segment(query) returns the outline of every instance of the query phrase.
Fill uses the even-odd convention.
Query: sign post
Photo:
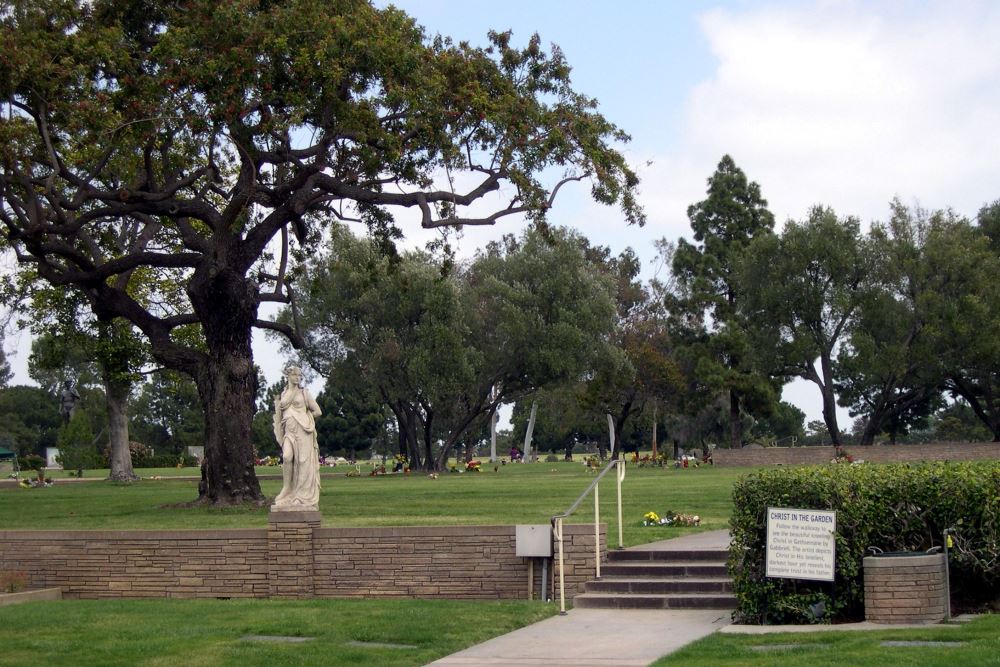
[[[835,549],[836,511],[768,507],[767,514],[766,576],[770,578],[785,578],[822,581],[835,581]]]

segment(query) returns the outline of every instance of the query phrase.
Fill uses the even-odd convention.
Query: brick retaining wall
[[[268,529],[144,531],[0,531],[0,570],[27,572],[30,588],[61,587],[64,598],[183,597],[389,597],[497,599],[525,599],[528,595],[529,559],[515,556],[515,526],[460,526],[376,528],[320,528],[318,513],[288,513],[270,521]],[[594,575],[594,526],[565,525],[567,596]],[[601,527],[601,553],[606,555],[606,525]],[[535,567],[536,596],[541,568]]]
[[[855,458],[875,463],[932,460],[971,460],[1000,459],[1000,443],[944,443],[908,445],[843,446],[843,450]],[[733,467],[776,465],[806,465],[828,463],[833,457],[833,446],[816,446],[812,447],[783,447],[745,448],[736,450],[716,448],[713,452],[713,461],[715,465]]]

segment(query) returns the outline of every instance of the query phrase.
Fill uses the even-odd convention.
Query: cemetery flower
[[[700,525],[700,516],[691,514],[677,513],[668,511],[661,516],[654,512],[647,512],[643,518],[643,526],[677,526],[692,527]]]

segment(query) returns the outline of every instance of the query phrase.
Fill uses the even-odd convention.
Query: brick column
[[[877,623],[931,623],[943,620],[946,608],[945,558],[943,554],[916,554],[912,556],[884,557],[867,557],[863,559],[866,620]]]
[[[269,595],[273,598],[310,598],[314,596],[314,558],[313,531],[321,525],[321,514],[317,511],[276,511],[272,509],[268,521],[268,571]]]

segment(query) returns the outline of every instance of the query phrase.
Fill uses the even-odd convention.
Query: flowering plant
[[[831,463],[854,463],[854,457],[838,446],[835,450],[835,456],[831,459]]]
[[[647,512],[643,517],[643,526],[682,526],[691,527],[700,525],[700,517],[696,515],[685,514],[668,511],[662,517],[654,512]]]

